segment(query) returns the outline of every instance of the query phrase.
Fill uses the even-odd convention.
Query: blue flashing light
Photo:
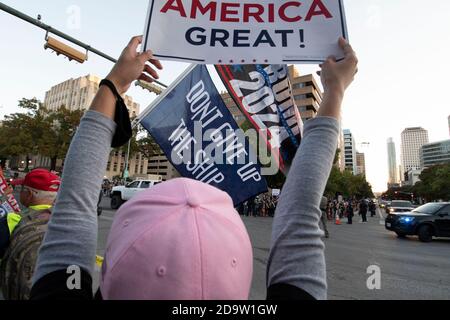
[[[410,223],[414,221],[414,218],[412,217],[404,217],[400,218],[400,220],[401,222]]]

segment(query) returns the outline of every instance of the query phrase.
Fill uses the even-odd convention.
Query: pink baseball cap
[[[253,254],[249,235],[228,194],[207,184],[184,178],[179,178],[160,184],[140,193],[121,207],[116,214],[108,239],[106,252],[102,268],[101,288],[102,298],[112,300],[243,300],[248,299],[251,286],[253,267]]]

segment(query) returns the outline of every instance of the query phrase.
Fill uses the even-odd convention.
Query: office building
[[[101,79],[94,75],[89,75],[74,79],[70,79],[54,86],[45,94],[44,105],[51,111],[57,111],[61,106],[65,106],[68,110],[86,110],[89,108],[92,101],[98,91]],[[136,117],[140,111],[140,107],[138,103],[134,102],[130,96],[125,95],[124,98],[125,103],[128,108],[130,113],[130,117]]]
[[[148,161],[147,174],[156,175],[161,176],[163,181],[166,181],[175,178],[180,177],[180,175],[173,165],[169,161],[165,155],[161,153],[157,155],[151,156]]]
[[[418,169],[409,169],[405,172],[404,177],[405,175],[404,180],[405,180],[402,184],[402,186],[413,186],[418,182],[420,181],[420,176],[422,172],[422,170]]]
[[[323,96],[318,84],[315,78],[312,74],[308,75],[301,75],[292,64],[289,68],[289,76],[291,83],[295,102],[299,110],[301,117],[304,122],[316,116],[319,108],[322,101]]]
[[[403,173],[405,173],[411,170],[420,170],[421,166],[420,151],[421,147],[429,142],[428,131],[422,128],[418,127],[408,128],[403,131],[401,135],[401,158]]]
[[[357,173],[357,166],[356,147],[356,143],[354,138],[350,130],[347,129],[343,131],[344,137],[344,157],[345,169],[351,171],[355,176]]]
[[[105,175],[109,179],[116,177],[123,177],[125,167],[126,159],[126,151],[112,151],[109,158]],[[148,174],[147,173],[148,160],[140,153],[135,154],[130,156],[129,161],[128,171],[129,177],[134,178],[135,176]]]
[[[70,110],[87,110],[90,106],[94,98],[98,91],[101,79],[94,75],[88,75],[75,79],[70,79],[54,86],[45,94],[44,105],[51,111],[56,111],[63,106]],[[105,176],[109,178],[123,175],[125,164],[125,152],[113,151],[110,156]],[[146,174],[147,166],[147,161],[141,154],[137,154],[129,158],[129,177],[139,174]],[[134,101],[130,96],[125,95],[123,98],[132,119],[140,114],[140,105]],[[49,167],[50,163],[50,159],[43,157],[37,157],[36,164],[41,167]],[[63,162],[59,159],[57,167],[60,168]]]
[[[435,165],[448,164],[450,163],[450,140],[446,140],[444,141],[436,142],[423,145],[421,149],[420,155],[421,159],[421,169],[425,169]]]
[[[393,138],[389,138],[387,142],[388,158],[388,162],[389,176],[388,183],[391,184],[397,184],[399,181],[398,176],[398,172],[397,159],[395,143],[394,144]]]
[[[365,155],[366,154],[357,152],[356,155],[356,175],[361,175],[366,176],[366,168],[365,159]]]

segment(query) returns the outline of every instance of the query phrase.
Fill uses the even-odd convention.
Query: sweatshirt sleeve
[[[117,125],[102,114],[94,111],[88,111],[82,119],[68,152],[65,163],[61,186],[52,213],[47,232],[39,252],[35,273],[33,279],[33,284],[46,275],[59,270],[65,270],[69,266],[75,265],[86,271],[92,276],[94,270],[97,242],[97,205],[100,193],[100,189],[111,147],[112,139]]]
[[[282,284],[292,285],[305,291],[316,299],[325,300],[327,296],[326,267],[324,253],[325,248],[321,238],[323,234],[319,226],[321,211],[319,206],[329,177],[336,151],[339,132],[339,123],[335,118],[320,117],[310,120],[305,124],[303,140],[293,162],[285,184],[282,191],[275,215],[272,230],[271,248],[267,268],[267,286]]]

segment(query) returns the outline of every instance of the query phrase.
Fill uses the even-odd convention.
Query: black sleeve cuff
[[[76,274],[67,273],[65,269],[48,274],[36,282],[31,289],[30,300],[93,300],[92,279],[88,272],[81,269],[80,276],[80,289],[69,289],[69,285],[74,283],[73,278]]]
[[[307,300],[312,301],[317,300],[308,293],[302,289],[292,285],[288,284],[281,283],[279,284],[274,284],[269,287],[267,291],[267,296],[266,300],[278,301],[289,300]]]

